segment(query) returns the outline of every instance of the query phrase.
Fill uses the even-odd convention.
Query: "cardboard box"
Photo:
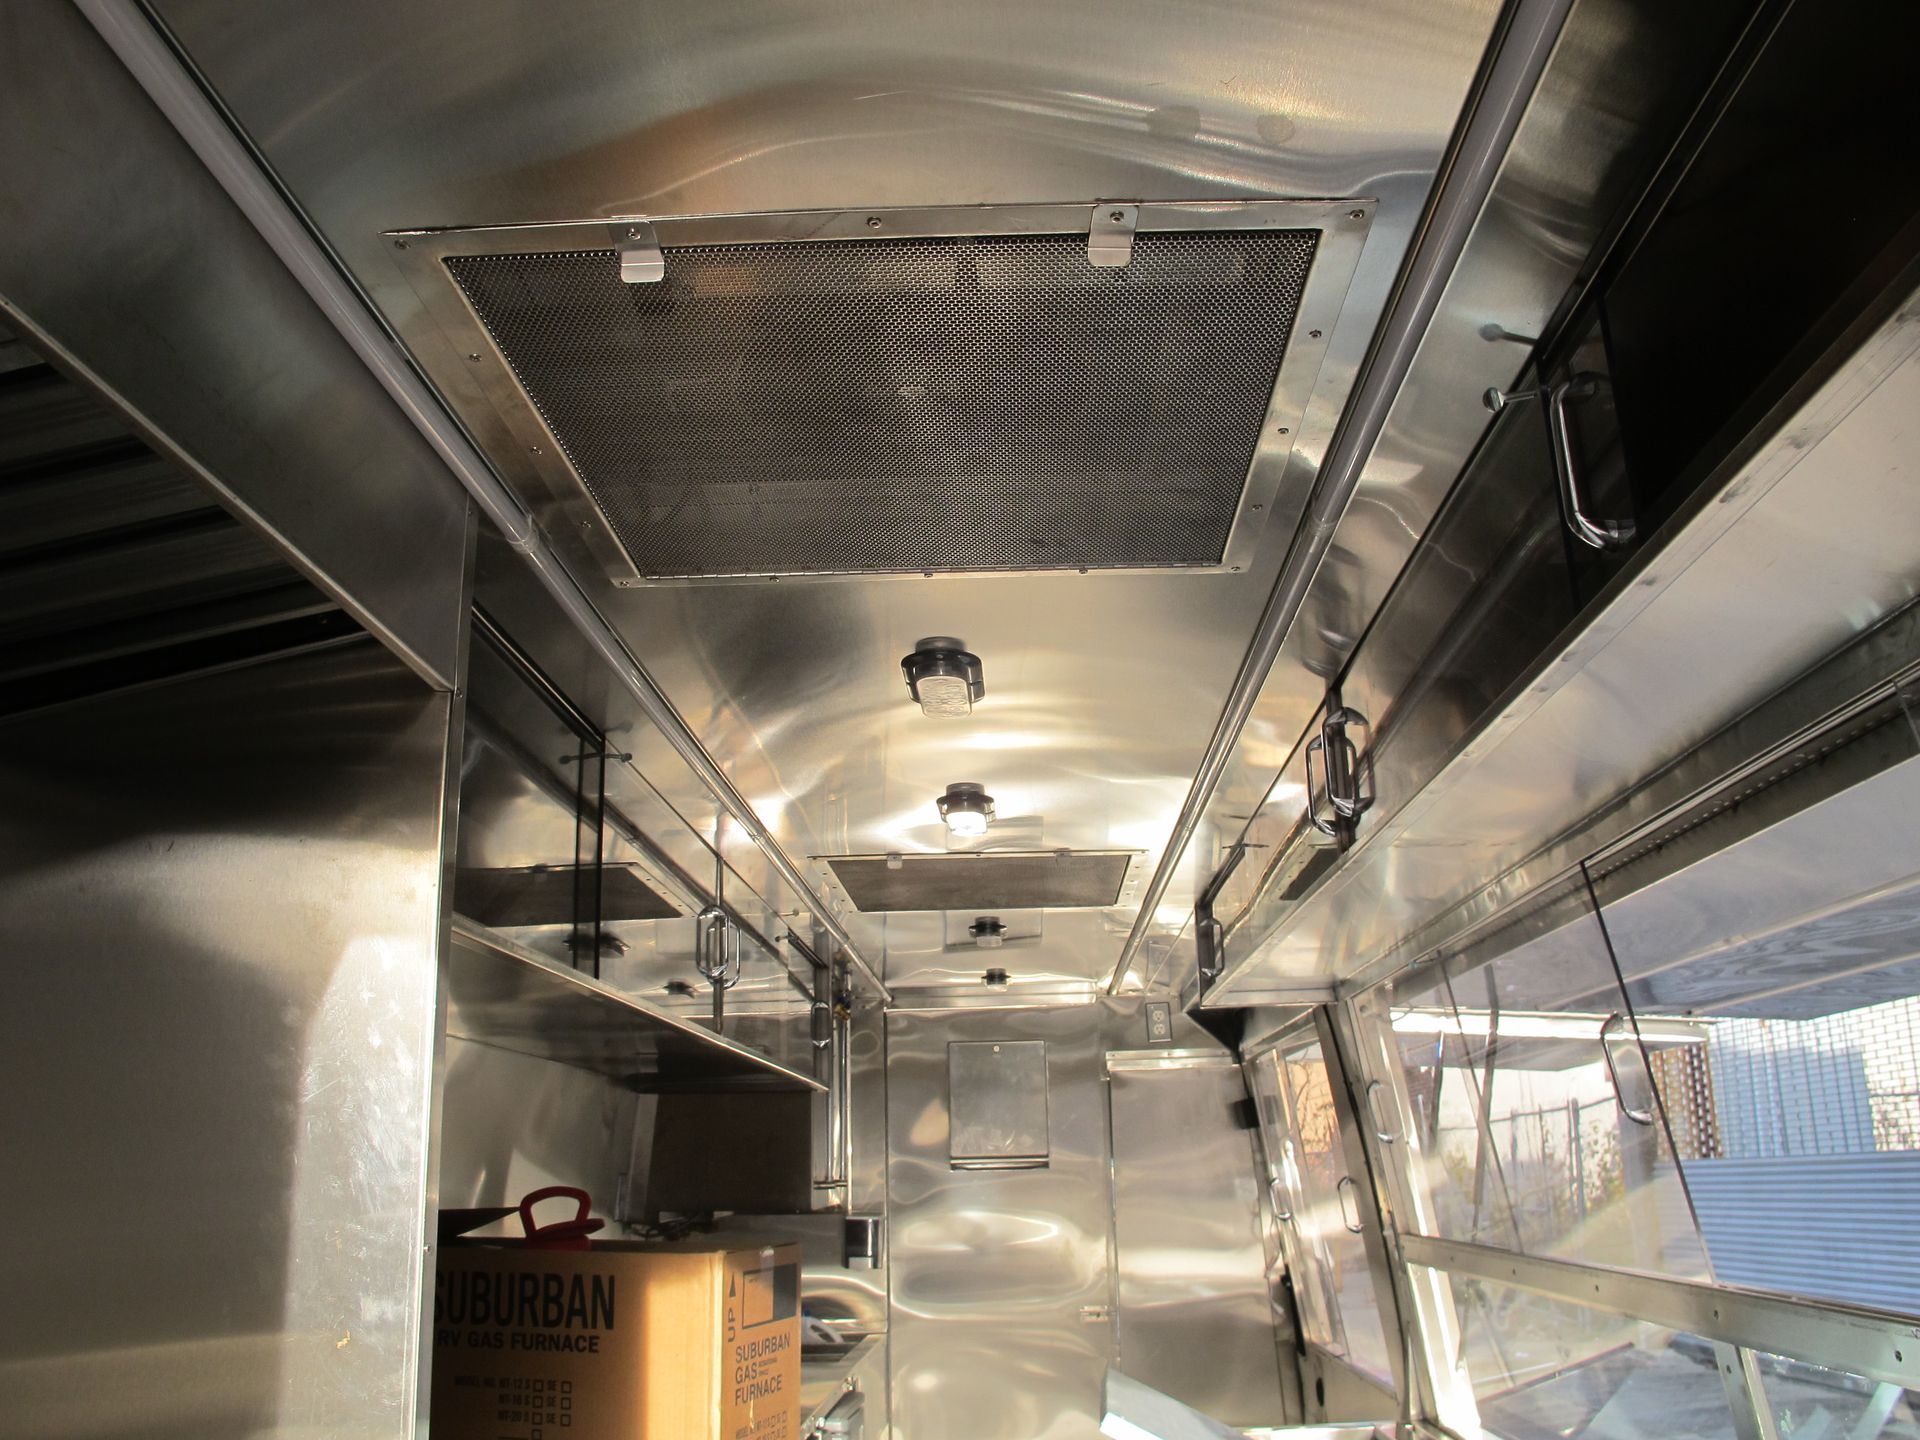
[[[802,1256],[799,1245],[733,1243],[660,1246],[614,1242],[572,1252],[510,1245],[449,1244],[440,1251],[436,1289],[431,1431],[436,1440],[800,1440],[799,1288]]]

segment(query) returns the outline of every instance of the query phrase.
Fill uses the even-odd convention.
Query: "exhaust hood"
[[[568,503],[569,533],[582,534],[616,584],[786,576],[1240,568],[1272,504],[1372,213],[1368,202],[1250,201],[1197,205],[1047,206],[660,219],[394,234],[395,255],[467,368],[442,390],[493,412],[464,416],[509,480]]]

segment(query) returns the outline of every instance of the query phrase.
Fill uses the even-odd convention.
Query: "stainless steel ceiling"
[[[1328,386],[1302,423],[1286,493],[1304,494],[1453,126],[1497,9],[1491,0],[1297,5],[1022,4],[854,6],[824,2],[645,9],[618,3],[260,3],[160,0],[155,8],[377,305],[432,367],[448,359],[383,238],[390,229],[574,221],[611,216],[1142,199],[1372,196],[1379,204],[1341,325],[1329,339]],[[1278,513],[1244,574],[870,580],[616,591],[580,545],[560,536],[574,571],[792,856],[945,848],[931,800],[955,778],[988,782],[1009,836],[1050,847],[1143,849],[1155,864],[1275,573],[1294,515]],[[968,722],[929,721],[907,702],[896,662],[926,634],[958,634],[986,661],[989,696]],[[1036,965],[1088,978],[1109,969],[1132,912],[1049,913]],[[897,982],[945,946],[941,916],[845,919]],[[1458,458],[1440,454],[1430,468],[1370,471],[1362,505],[1415,532],[1432,502],[1389,503],[1410,482],[1432,492]],[[1342,606],[1360,608],[1391,579],[1367,545],[1343,546],[1327,577]],[[1261,717],[1263,731],[1292,744],[1319,689],[1294,679]],[[532,622],[512,579],[489,564],[480,587],[510,629]],[[657,781],[683,815],[712,811],[678,763],[660,766]],[[729,855],[761,894],[785,893],[766,867],[730,844]],[[1189,889],[1177,886],[1165,905],[1168,935],[1183,922]],[[601,718],[615,731],[633,718],[609,701]]]

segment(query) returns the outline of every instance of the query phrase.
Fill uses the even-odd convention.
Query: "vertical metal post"
[[[1577,1212],[1584,1221],[1588,1208],[1584,1170],[1584,1153],[1581,1108],[1577,1097],[1569,1097],[1568,1110],[1570,1130],[1570,1159],[1574,1172]]]
[[[1717,1341],[1713,1347],[1732,1417],[1736,1440],[1781,1440],[1754,1353],[1746,1348]]]
[[[606,810],[606,747],[604,743],[595,743],[595,753],[593,857],[590,888],[593,922],[590,934],[593,978],[601,979],[603,947]]]
[[[844,957],[836,954],[832,970],[835,1031],[834,1055],[835,1059],[834,1091],[837,1098],[834,1110],[837,1120],[834,1161],[839,1183],[846,1187],[846,1207],[851,1210],[852,1148],[851,1123],[851,1033],[853,996],[848,965]]]

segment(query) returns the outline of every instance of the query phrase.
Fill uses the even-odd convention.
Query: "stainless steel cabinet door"
[[[1121,1371],[1231,1425],[1275,1425],[1284,1419],[1275,1348],[1275,1318],[1267,1280],[1251,1133],[1236,1124],[1235,1106],[1247,1096],[1239,1065],[1227,1054],[1188,1057],[1163,1054],[1110,1058],[1117,1316],[1115,1364]]]

